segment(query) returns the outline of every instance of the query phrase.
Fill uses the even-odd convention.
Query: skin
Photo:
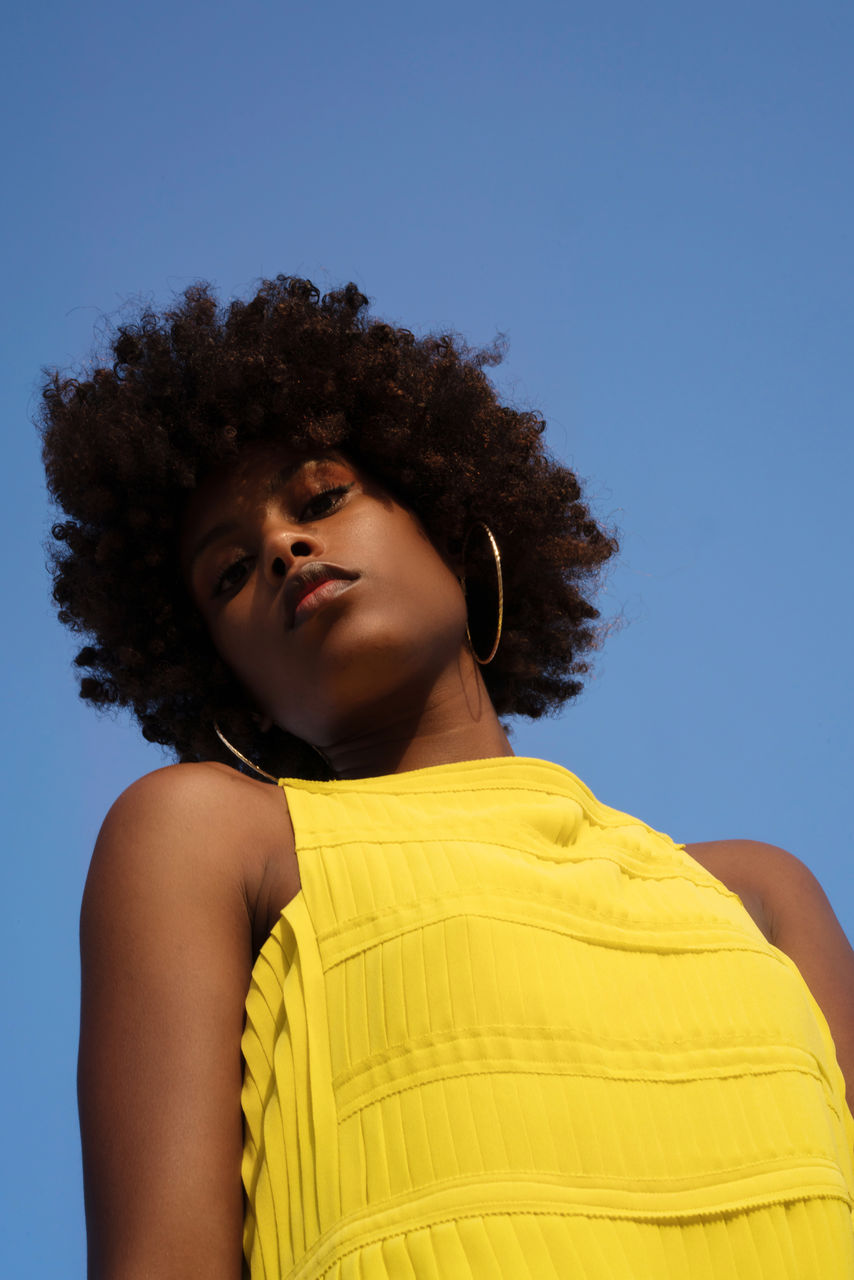
[[[221,655],[245,686],[262,716],[322,749],[339,777],[366,777],[448,761],[511,753],[465,639],[465,601],[454,566],[434,548],[416,519],[355,467],[336,454],[302,460],[282,446],[248,449],[241,462],[210,477],[188,504],[181,554],[188,586]],[[291,626],[283,587],[294,574],[311,561],[329,562],[357,576],[346,590]]]
[[[143,777],[119,798],[103,823],[86,886],[81,921],[83,986],[79,1086],[89,1247],[89,1276],[96,1280],[238,1280],[241,1274],[241,1036],[245,998],[253,957],[300,883],[293,838],[282,790],[211,763],[173,766]],[[245,685],[263,724],[276,723],[324,750],[339,777],[363,777],[458,761],[512,754],[465,640],[465,606],[453,562],[431,543],[414,517],[338,454],[309,459],[269,446],[247,450],[238,463],[204,480],[188,505],[180,554],[187,584],[220,653]],[[687,845],[692,856],[739,896],[763,933],[796,962],[831,1026],[843,1071],[854,1081],[854,955],[818,883],[795,857],[771,846],[744,840]],[[357,577],[300,610],[292,626],[286,604],[288,579],[311,561],[331,562]]]

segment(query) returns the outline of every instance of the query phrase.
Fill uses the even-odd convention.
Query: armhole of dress
[[[289,789],[285,779],[279,779],[276,785],[281,794],[284,805],[286,826],[290,834],[296,866],[297,880],[297,889],[294,897],[301,892],[302,884],[302,877],[299,853],[299,845],[293,813],[292,793]]]

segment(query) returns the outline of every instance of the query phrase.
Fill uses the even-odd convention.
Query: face
[[[265,718],[321,747],[370,726],[373,719],[441,695],[442,683],[459,677],[460,664],[466,662],[464,597],[452,567],[431,543],[416,518],[340,454],[301,455],[281,446],[261,445],[248,447],[236,462],[206,477],[188,502],[181,542],[182,566],[191,595],[203,615],[217,649]]]

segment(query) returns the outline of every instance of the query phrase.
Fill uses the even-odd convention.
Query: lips
[[[328,592],[324,589],[327,584],[352,582],[359,576],[356,572],[337,565],[313,561],[304,566],[287,581],[285,587],[285,603],[288,626],[292,628],[297,620],[297,611],[302,603],[317,593],[319,602],[339,592]]]

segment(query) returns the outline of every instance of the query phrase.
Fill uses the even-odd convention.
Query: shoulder
[[[846,939],[828,899],[816,876],[798,857],[780,847],[752,840],[743,839],[687,844],[686,851],[743,900],[748,899],[761,913],[763,930],[771,943],[791,955],[791,948],[802,949],[812,937],[818,944],[822,939]]]
[[[836,1046],[839,1062],[847,1079],[849,1091],[854,1092],[854,952],[819,881],[800,859],[779,847],[751,840],[729,840],[685,845],[686,851],[739,897],[771,943],[795,963],[829,1024]]]
[[[145,901],[149,909],[161,897],[171,903],[187,895],[197,902],[229,903],[242,909],[252,925],[258,912],[258,902],[272,869],[282,878],[294,880],[291,894],[298,886],[291,828],[282,789],[246,777],[225,765],[211,763],[171,765],[140,778],[118,797],[105,818],[94,851],[83,899],[83,924],[101,899],[128,904]]]
[[[800,859],[780,847],[750,839],[732,839],[716,841],[687,843],[685,847],[687,853],[738,896],[768,940],[776,944],[781,928],[786,929],[791,913],[825,898],[819,882]]]
[[[214,827],[223,820],[252,821],[269,808],[267,801],[278,789],[245,776],[225,765],[214,762],[172,764],[139,778],[122,793],[110,809],[104,824],[106,829],[120,823],[141,821],[147,825],[159,822],[167,825],[197,823],[202,827]],[[281,804],[281,791],[277,793]]]

